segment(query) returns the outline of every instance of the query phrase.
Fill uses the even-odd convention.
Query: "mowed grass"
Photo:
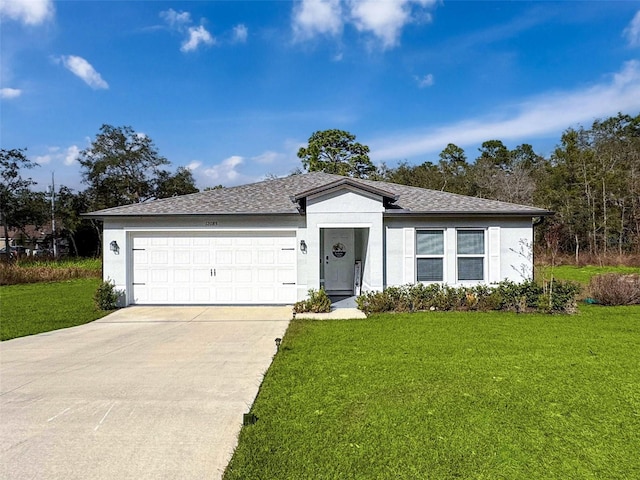
[[[93,296],[101,281],[101,279],[89,278],[58,282],[0,286],[0,340],[4,340],[83,324],[99,318],[110,312],[97,310],[93,302]]]
[[[437,312],[372,316],[365,320],[333,321],[293,320],[251,410],[259,420],[241,431],[239,445],[226,472],[224,479],[533,479],[627,479],[640,477],[640,307],[583,306],[577,316],[554,316],[535,314]]]
[[[560,280],[577,282],[586,286],[594,275],[610,273],[631,274],[640,274],[640,268],[636,267],[620,266],[595,266],[591,265],[585,266],[563,265],[554,267],[541,265],[536,267],[536,279],[540,281],[544,279],[549,280],[553,274],[553,278]]]

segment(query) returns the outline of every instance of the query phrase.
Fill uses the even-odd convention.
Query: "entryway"
[[[321,254],[320,263],[321,285],[330,296],[351,296],[360,294],[362,277],[366,260],[369,228],[322,228],[320,232]]]

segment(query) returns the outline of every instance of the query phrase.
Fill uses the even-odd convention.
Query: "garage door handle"
[[[297,283],[293,282],[283,282],[283,285],[294,285]]]
[[[211,269],[211,275],[212,277],[216,276],[216,269]]]

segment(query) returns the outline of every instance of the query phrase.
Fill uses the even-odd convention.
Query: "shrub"
[[[539,299],[540,295],[543,294],[543,289],[532,280],[528,280],[521,283],[517,283],[506,280],[499,283],[496,288],[500,299],[499,310],[505,310],[519,312],[524,312],[538,307]]]
[[[595,275],[591,280],[589,286],[589,290],[592,297],[599,303],[603,305],[627,305],[640,304],[640,275],[627,275],[611,273],[609,274]]]
[[[394,305],[386,291],[369,291],[371,292],[366,292],[356,298],[356,302],[359,309],[367,315],[371,313],[379,313],[393,311],[394,309]]]
[[[96,306],[99,310],[111,310],[116,309],[119,297],[121,293],[120,291],[115,289],[115,284],[111,281],[103,281],[96,291],[93,298]]]
[[[308,292],[309,298],[294,304],[294,312],[297,313],[311,312],[316,313],[326,313],[330,312],[331,306],[331,301],[323,288],[317,291],[311,288]]]
[[[381,292],[366,292],[356,299],[358,308],[366,314],[394,311],[399,312],[409,312],[425,310],[480,310],[484,311],[495,310],[503,310],[521,312],[539,311],[551,313],[574,313],[576,309],[576,297],[580,290],[579,286],[570,282],[554,281],[541,286],[532,281],[517,283],[505,280],[494,286],[481,285],[466,287],[454,287],[437,284],[421,284],[389,287]]]

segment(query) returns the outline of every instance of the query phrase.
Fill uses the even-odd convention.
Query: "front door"
[[[354,242],[354,228],[346,228],[344,229],[324,229],[324,250],[323,255],[325,286],[325,290],[329,292],[341,292],[346,293],[353,292],[354,266],[355,261]]]

